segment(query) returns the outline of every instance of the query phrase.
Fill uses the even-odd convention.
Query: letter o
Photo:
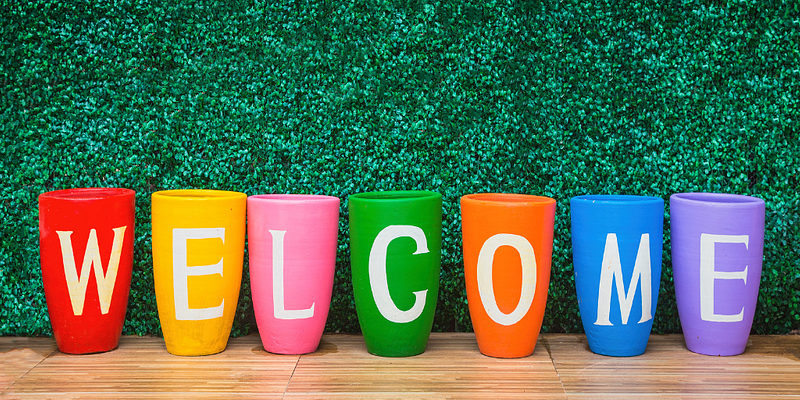
[[[531,244],[522,236],[510,234],[496,234],[485,241],[480,251],[477,264],[477,273],[478,289],[482,303],[489,317],[498,324],[509,326],[518,322],[526,315],[532,304],[536,290],[537,278],[537,268],[534,250]],[[514,310],[510,313],[506,314],[499,310],[494,293],[492,273],[492,267],[495,253],[500,246],[510,246],[517,250],[521,258],[522,278],[522,288],[519,302]]]

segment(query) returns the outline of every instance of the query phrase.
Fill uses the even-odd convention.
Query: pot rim
[[[97,200],[135,196],[135,190],[124,188],[73,188],[57,190],[39,194],[39,200],[83,201]]]
[[[154,192],[152,195],[152,199],[174,200],[193,201],[207,201],[222,200],[243,199],[247,197],[245,193],[221,190],[201,189],[176,189],[172,190],[166,190]]]
[[[598,204],[620,205],[627,204],[652,204],[663,205],[664,201],[662,198],[653,196],[635,195],[621,195],[617,194],[611,195],[595,194],[593,195],[582,195],[573,197],[569,200],[571,204],[587,204],[585,203]]]
[[[380,191],[366,192],[350,195],[348,199],[369,202],[397,202],[419,200],[432,200],[441,199],[442,195],[438,192],[419,190],[408,190],[406,191]]]
[[[764,205],[765,201],[761,198],[738,194],[704,192],[689,192],[685,193],[677,193],[670,196],[670,202],[677,202],[698,205],[711,205],[719,207],[748,207]]]
[[[338,197],[326,195],[308,194],[290,194],[292,193],[282,194],[275,193],[273,194],[264,194],[252,195],[248,197],[248,201],[254,202],[275,203],[304,203],[313,202],[318,203],[335,202],[339,203],[341,201]]]
[[[522,205],[540,205],[555,204],[556,200],[550,197],[526,194],[508,193],[477,193],[461,196],[461,202],[464,203],[485,204]]]

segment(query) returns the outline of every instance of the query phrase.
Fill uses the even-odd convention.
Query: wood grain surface
[[[706,356],[690,352],[685,347],[682,335],[652,335],[646,351],[642,356],[623,358],[609,357],[591,353],[584,335],[548,335],[546,340],[555,366],[569,398],[595,398],[599,397],[620,398],[710,397],[729,398],[740,396],[751,398],[761,398],[775,396],[800,396],[800,336],[751,336],[744,355],[725,357]]]
[[[530,398],[565,398],[564,392],[546,349],[540,342],[532,356],[520,359],[499,359],[487,357],[480,354],[473,334],[438,333],[432,335],[425,352],[419,356],[403,358],[387,358],[374,356],[368,353],[362,337],[354,335],[325,336],[319,353],[302,357],[287,389],[287,397],[309,398],[354,397],[372,398],[376,397],[475,398],[509,397]]]
[[[55,341],[51,339],[35,338],[13,337],[0,337],[0,393],[6,390],[16,381],[31,370],[49,356],[56,351],[56,346]]]
[[[800,336],[751,336],[745,355],[730,357],[711,357],[688,352],[680,335],[652,335],[645,355],[627,358],[606,357],[590,353],[584,335],[542,334],[533,356],[510,360],[487,357],[479,354],[473,333],[433,333],[423,355],[405,358],[384,358],[369,354],[360,335],[326,334],[317,352],[299,357],[266,353],[256,335],[230,339],[227,349],[220,354],[198,357],[181,357],[168,354],[162,339],[153,337],[123,337],[118,349],[105,353],[75,356],[59,353],[52,338],[0,337],[0,397],[7,398],[312,398],[548,398],[800,398]]]

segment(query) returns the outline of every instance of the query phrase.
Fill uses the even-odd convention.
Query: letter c
[[[369,275],[371,289],[378,309],[382,316],[391,322],[400,323],[407,323],[413,321],[421,315],[425,306],[427,290],[412,292],[416,297],[413,307],[407,311],[403,311],[398,308],[391,298],[388,285],[386,267],[386,256],[389,243],[399,237],[411,237],[416,243],[417,248],[413,255],[429,253],[425,234],[421,228],[409,225],[390,225],[380,231],[372,245],[369,258]]]

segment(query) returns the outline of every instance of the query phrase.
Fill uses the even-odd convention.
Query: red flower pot
[[[125,318],[132,271],[134,224],[135,192],[129,189],[111,188],[92,188],[88,189],[68,189],[45,193],[39,196],[40,248],[43,283],[50,318],[58,348],[62,353],[81,354],[109,351],[117,347]]]

